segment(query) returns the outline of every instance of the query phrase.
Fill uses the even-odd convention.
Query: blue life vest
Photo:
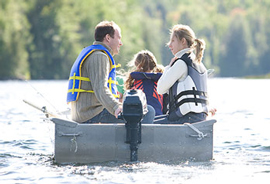
[[[163,95],[158,94],[157,91],[157,82],[161,76],[163,74],[161,73],[153,73],[137,72],[134,72],[130,73],[131,77],[135,80],[131,89],[141,89],[145,94],[147,102],[147,104],[152,106],[155,110],[156,114],[154,115],[161,115],[163,114],[162,109],[163,111]]]
[[[87,57],[95,51],[101,51],[105,53],[108,57],[110,61],[110,71],[109,73],[107,87],[108,87],[115,98],[118,98],[117,91],[116,70],[116,66],[113,58],[109,51],[103,46],[101,45],[92,45],[83,49],[72,66],[70,74],[68,87],[67,100],[68,103],[77,100],[80,92],[85,92],[94,93],[94,91],[90,90],[81,89],[81,81],[85,81],[90,82],[90,79],[87,77],[82,77],[81,74],[81,70],[83,62],[85,61]]]

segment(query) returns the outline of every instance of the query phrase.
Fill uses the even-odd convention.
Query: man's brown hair
[[[111,35],[109,36],[113,38],[114,38],[115,30],[118,26],[112,21],[103,21],[99,23],[95,28],[95,41],[99,41],[102,42],[107,34]]]

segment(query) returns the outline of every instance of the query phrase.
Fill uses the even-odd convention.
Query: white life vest
[[[177,59],[176,61],[180,59],[186,63],[188,70],[188,74],[186,78],[182,81],[176,81],[174,85],[170,88],[169,93],[169,116],[174,116],[181,117],[190,112],[200,113],[204,112],[207,113],[208,111],[207,106],[208,102],[207,97],[207,71],[203,64],[195,64],[190,57],[190,53],[185,53],[182,57]]]

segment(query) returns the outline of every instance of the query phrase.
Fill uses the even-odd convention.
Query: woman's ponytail
[[[196,37],[195,41],[196,43],[195,47],[196,57],[197,62],[200,63],[202,59],[204,52],[205,48],[205,44],[206,45],[204,40],[202,39],[197,39]]]

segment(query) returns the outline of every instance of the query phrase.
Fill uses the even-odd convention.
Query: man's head
[[[95,31],[95,40],[98,41],[102,42],[107,45],[112,49],[113,53],[113,55],[118,54],[120,50],[120,46],[124,44],[122,43],[121,38],[121,30],[119,26],[115,23],[112,21],[102,21],[96,26]]]

